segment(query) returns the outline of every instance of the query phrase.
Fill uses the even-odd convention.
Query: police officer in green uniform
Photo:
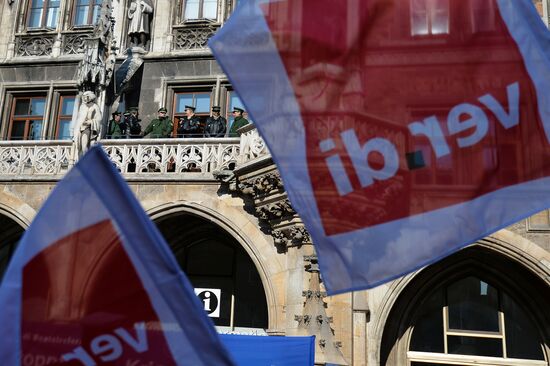
[[[107,138],[112,139],[120,139],[126,137],[126,123],[121,121],[121,112],[117,111],[112,113],[112,119],[109,121],[108,128]]]
[[[165,138],[170,137],[173,129],[173,124],[166,114],[168,110],[163,107],[158,110],[158,118],[152,120],[145,130],[143,134],[144,136],[150,134],[150,138]]]
[[[233,114],[235,118],[232,124],[229,132],[229,136],[231,137],[240,136],[237,132],[238,129],[250,123],[249,122],[249,121],[243,117],[244,110],[240,108],[236,107],[234,107]]]

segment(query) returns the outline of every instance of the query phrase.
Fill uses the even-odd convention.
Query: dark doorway
[[[8,266],[10,260],[24,231],[25,231],[23,227],[19,225],[16,221],[4,215],[0,214],[0,282]]]
[[[267,303],[263,286],[256,267],[248,255],[234,238],[217,225],[202,218],[188,214],[177,214],[156,221],[157,225],[172,249],[178,262],[191,281],[211,318],[217,326],[236,328],[259,328],[266,329],[268,325]]]

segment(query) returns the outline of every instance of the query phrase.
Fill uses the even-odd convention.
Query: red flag
[[[550,86],[550,57],[547,53],[547,30],[529,0],[508,1],[502,0],[354,0],[336,4],[329,0],[257,1],[255,11],[243,6],[210,44],[255,121],[281,171],[286,190],[314,240],[327,289],[332,293],[372,287],[429,264],[488,234],[550,205],[548,186],[550,147],[550,102],[547,91]],[[238,28],[246,22],[246,30]]]
[[[93,147],[56,187],[23,237],[4,277],[0,291],[0,304],[4,310],[1,315],[3,341],[0,345],[0,360],[7,365],[78,365],[93,366],[102,364],[123,365],[229,365],[233,364],[189,282],[179,268],[166,243],[100,147]]]

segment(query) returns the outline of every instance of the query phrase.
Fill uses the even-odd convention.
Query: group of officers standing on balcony
[[[167,109],[163,107],[158,110],[158,116],[150,122],[146,128],[142,131],[137,108],[131,108],[124,113],[124,119],[122,119],[122,113],[117,111],[113,113],[108,125],[107,138],[113,139],[130,138],[140,138],[146,136],[150,138],[165,138],[176,137],[180,138],[201,137],[225,137],[227,130],[227,119],[220,115],[221,108],[218,106],[212,106],[212,115],[208,117],[204,126],[195,112],[196,107],[185,105],[185,116],[178,120],[174,134],[174,124],[171,119],[167,116]],[[234,119],[233,123],[230,128],[228,136],[233,137],[238,136],[237,130],[250,123],[243,115],[245,110],[235,107],[233,111]]]

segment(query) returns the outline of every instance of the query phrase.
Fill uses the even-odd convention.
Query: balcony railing
[[[127,180],[213,180],[215,171],[234,169],[237,164],[242,164],[269,154],[261,138],[253,126],[244,126],[241,137],[227,138],[145,139],[102,140],[101,143],[115,166]],[[0,181],[59,180],[73,165],[74,147],[71,141],[49,140],[45,141],[0,141]]]
[[[42,178],[51,179],[57,179],[63,176],[69,170],[72,147],[71,141],[2,141],[0,144],[0,178],[12,180],[24,180],[32,177],[38,179]]]
[[[127,178],[150,177],[154,179],[165,179],[177,178],[185,175],[190,178],[194,175],[210,179],[214,171],[226,169],[233,169],[239,156],[240,138],[190,138],[186,139],[149,139],[127,140],[103,140],[103,147],[119,171]]]

